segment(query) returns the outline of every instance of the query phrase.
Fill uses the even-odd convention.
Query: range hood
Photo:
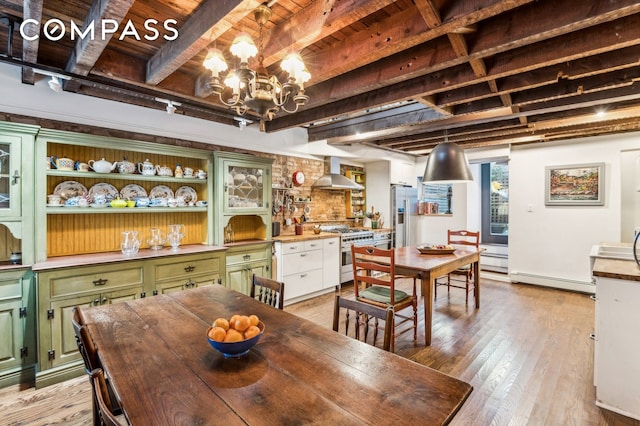
[[[317,189],[340,190],[361,190],[365,188],[363,186],[355,182],[340,174],[340,159],[337,157],[325,157],[325,174],[318,179],[311,187]]]

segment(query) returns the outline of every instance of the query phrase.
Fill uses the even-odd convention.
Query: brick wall
[[[346,219],[345,191],[340,191],[317,189],[312,189],[311,185],[325,173],[325,161],[311,159],[260,153],[255,154],[274,159],[272,181],[274,185],[291,186],[292,175],[296,171],[302,171],[305,176],[305,183],[299,187],[293,186],[289,192],[296,199],[300,198],[304,199],[311,198],[311,202],[305,204],[301,203],[296,205],[297,212],[283,211],[273,216],[272,220],[284,223],[285,218],[302,217],[305,205],[309,210],[305,230],[319,224],[349,223]],[[359,170],[363,172],[363,168],[345,165],[341,165],[341,174],[345,174],[347,170]],[[282,226],[281,234],[290,234],[294,233],[293,226],[288,227]]]

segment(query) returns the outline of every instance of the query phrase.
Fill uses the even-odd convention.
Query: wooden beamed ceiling
[[[309,104],[295,113],[281,112],[264,126],[268,133],[295,127],[307,127],[310,141],[326,140],[331,144],[360,144],[421,156],[446,138],[467,147],[542,142],[640,130],[640,0],[573,1],[565,0],[269,0],[273,15],[264,26],[262,39],[264,64],[270,72],[282,78],[278,63],[290,51],[300,52],[313,78],[305,86]],[[70,78],[63,83],[66,91],[159,109],[166,108],[156,97],[181,102],[176,113],[236,126],[235,113],[221,104],[206,85],[211,74],[201,65],[209,47],[221,49],[231,67],[237,66],[228,49],[237,33],[245,31],[259,44],[259,28],[252,13],[262,0],[49,0],[0,0],[0,60],[22,67],[21,84],[33,84],[42,77],[37,71],[57,71]],[[45,23],[56,18],[65,24],[65,35],[60,40],[50,41],[43,32]],[[96,38],[72,40],[71,22],[81,28],[94,22]],[[28,18],[43,24],[30,30],[40,34],[37,40],[23,39],[18,26]],[[114,33],[98,37],[103,21],[119,25]],[[179,34],[173,41],[163,38],[172,34],[166,23]],[[259,118],[251,114],[247,118],[257,124]],[[148,27],[151,18],[157,37]]]

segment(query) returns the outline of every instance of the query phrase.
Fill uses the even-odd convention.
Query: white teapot
[[[170,167],[157,165],[156,167],[156,171],[157,175],[162,176],[173,176],[173,172],[171,168]]]
[[[88,161],[89,167],[93,169],[96,173],[111,173],[116,167],[118,163],[111,163],[103,158],[98,161],[90,160]]]
[[[138,172],[143,175],[155,175],[156,173],[156,169],[153,163],[152,163],[147,159],[143,162],[138,162]]]
[[[119,173],[124,174],[131,174],[135,173],[136,169],[136,164],[132,162],[128,161],[126,157],[124,157],[123,160],[117,163],[118,171]]]

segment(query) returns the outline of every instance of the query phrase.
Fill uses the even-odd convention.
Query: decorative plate
[[[97,195],[105,195],[107,202],[109,202],[114,199],[118,198],[120,195],[119,191],[113,185],[106,183],[97,183],[92,186],[89,191],[89,196],[93,199]]]
[[[440,245],[427,244],[416,247],[421,254],[451,254],[455,251],[455,247],[448,245]]]
[[[158,185],[151,189],[149,196],[150,199],[167,198],[174,198],[174,193],[172,189],[165,185]]]
[[[85,196],[88,192],[85,186],[75,181],[64,181],[56,186],[53,193],[60,196],[64,200],[75,197],[80,196]]]
[[[175,194],[176,198],[181,196],[185,198],[184,199],[185,203],[191,203],[191,202],[195,203],[197,200],[197,194],[195,190],[191,187],[189,186],[181,186],[176,190]]]
[[[144,198],[148,196],[146,190],[142,186],[135,184],[127,184],[120,192],[120,198],[128,201],[132,201],[138,198]]]

